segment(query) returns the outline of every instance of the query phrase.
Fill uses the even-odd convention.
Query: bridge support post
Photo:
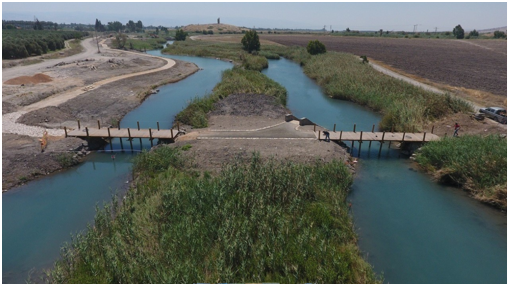
[[[384,141],[385,132],[383,132],[382,138],[380,143],[380,147],[378,155],[378,157],[380,157],[382,148]]]
[[[354,140],[352,141],[351,154],[353,154],[354,148]]]
[[[340,131],[339,142],[341,142],[342,134],[342,130]]]
[[[378,158],[379,158],[381,154],[382,148],[384,142],[381,141],[380,144],[380,148],[378,154]]]
[[[130,130],[130,128],[128,128],[128,133],[129,139],[128,139],[130,143],[131,151],[132,153],[133,151],[133,147],[131,135]]]
[[[363,131],[361,131],[360,135],[359,146],[358,157],[360,157],[361,153],[362,139]]]
[[[110,150],[113,151],[112,142],[112,140],[110,132],[110,128],[108,126],[108,135],[110,147]]]
[[[159,122],[157,122],[157,130],[160,131]]]
[[[356,124],[354,124],[354,127],[353,132],[356,133]]]
[[[140,125],[138,120],[137,122],[137,127],[139,131],[140,129]]]
[[[150,138],[151,147],[153,147],[153,141],[151,128],[149,128],[149,132]]]
[[[118,121],[118,129],[119,131],[121,127],[120,126],[120,121]]]
[[[434,126],[432,126],[431,134],[433,134],[434,130]]]
[[[121,147],[121,151],[124,152],[123,142],[121,137],[119,138]]]
[[[334,124],[334,127],[333,132],[337,131],[336,130],[336,124]]]
[[[173,128],[171,128],[171,138],[174,139],[173,130]]]
[[[66,126],[64,126],[65,136],[66,139],[68,137],[67,132]]]
[[[143,147],[142,146],[142,138],[139,138],[140,146],[140,150],[141,152]]]
[[[97,120],[98,125],[98,129],[101,129],[100,120]]]
[[[89,134],[88,127],[86,127],[87,140],[89,141],[90,139]]]
[[[423,142],[425,142],[426,132],[424,132],[423,138]]]
[[[78,126],[78,130],[80,130],[80,120],[79,119],[77,120]]]

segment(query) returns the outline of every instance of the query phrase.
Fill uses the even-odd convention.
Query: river
[[[373,143],[370,152],[366,144],[362,148],[361,158],[350,198],[353,204],[354,221],[360,238],[360,248],[377,273],[383,273],[386,283],[506,283],[506,216],[465,196],[462,191],[437,185],[431,181],[427,175],[414,171],[409,159],[399,159],[397,151],[384,148],[381,158],[377,158],[378,144]],[[3,254],[3,283],[23,283],[32,270],[39,271],[50,266],[58,258],[60,245],[70,240],[70,234],[85,230],[87,223],[92,223],[95,205],[110,201],[112,193],[129,185],[130,164],[131,154],[115,152],[113,160],[111,153],[97,153],[90,156],[85,163],[66,171],[37,180],[3,194]],[[351,130],[356,123],[358,130],[371,130],[373,124],[377,124],[380,116],[352,103],[330,99],[323,95],[320,88],[303,74],[302,68],[290,61],[282,59],[277,61],[270,59],[270,67],[263,72],[286,87],[288,91],[288,107],[297,117],[306,117],[322,126],[332,129],[335,123],[338,129]],[[151,96],[140,106],[128,114],[121,122],[122,127],[136,127],[137,121],[144,127],[156,127],[157,120],[163,128],[170,126],[175,115],[194,97],[208,94],[220,79],[222,71],[231,67],[230,63],[212,59],[178,56],[169,57],[196,63],[202,70],[180,82],[161,87],[159,93]],[[113,141],[113,149],[119,149],[119,141]],[[150,145],[148,141],[143,141],[144,149]],[[162,56],[158,50],[150,54]],[[140,149],[139,143],[135,141],[135,148]]]

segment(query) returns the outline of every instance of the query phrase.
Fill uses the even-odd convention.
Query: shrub
[[[185,41],[186,38],[188,34],[181,29],[179,29],[176,31],[175,40],[178,41]]]
[[[495,31],[494,34],[494,38],[498,39],[499,38],[505,38],[506,36],[506,34],[504,32],[500,31]]]
[[[250,53],[253,51],[259,51],[260,49],[260,45],[259,36],[258,36],[256,31],[254,30],[249,30],[251,31],[247,31],[241,41],[242,44],[244,49]]]
[[[307,52],[312,55],[314,55],[326,53],[326,48],[324,44],[317,40],[313,40],[315,41],[310,41],[307,46]]]
[[[463,39],[464,37],[464,29],[460,26],[462,25],[457,25],[453,30],[453,35],[458,39]]]

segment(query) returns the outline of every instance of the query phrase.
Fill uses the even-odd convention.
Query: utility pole
[[[437,29],[439,28],[435,27],[435,35],[437,33]]]

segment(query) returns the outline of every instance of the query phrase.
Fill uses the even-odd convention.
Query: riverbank
[[[63,127],[76,128],[78,118],[81,122],[81,126],[96,126],[98,120],[105,126],[117,124],[124,115],[138,106],[159,86],[180,81],[200,69],[194,64],[178,61],[171,68],[152,73],[148,71],[163,67],[168,61],[143,54],[107,49],[98,54],[89,53],[86,61],[62,63],[57,62],[48,69],[47,62],[41,67],[35,65],[15,71],[18,67],[9,68],[12,76],[44,73],[52,81],[44,83],[33,83],[18,85],[3,84],[3,138],[2,161],[4,166],[2,170],[2,187],[3,191],[37,178],[79,163],[89,149],[85,141],[73,138],[64,138]],[[39,139],[47,128],[50,135],[46,150],[42,154]],[[147,72],[146,74],[110,82],[106,80],[139,72]],[[73,92],[82,92],[79,96],[64,97]],[[7,119],[10,117],[19,118],[16,123]],[[93,86],[84,92],[81,88]],[[90,49],[90,43],[85,43],[86,48]],[[26,125],[31,127],[28,134]],[[102,86],[96,82],[105,82]]]

